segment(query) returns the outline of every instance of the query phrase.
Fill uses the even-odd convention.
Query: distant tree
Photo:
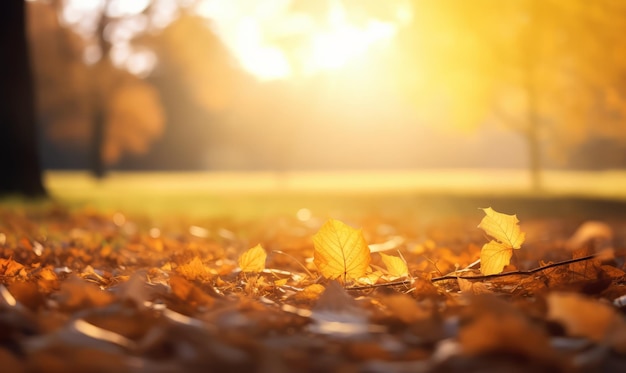
[[[21,0],[8,0],[0,3],[0,45],[2,49],[0,60],[0,74],[2,78],[0,85],[0,194],[20,193],[31,197],[44,196],[46,192],[43,186],[37,144],[38,140],[34,107],[35,103],[32,74],[26,35],[25,14],[25,2]]]
[[[30,25],[30,33],[33,49],[37,86],[39,96],[38,107],[46,135],[55,142],[69,145],[86,150],[89,154],[91,171],[97,177],[104,176],[106,167],[119,161],[124,153],[142,154],[147,151],[151,142],[160,136],[163,131],[165,116],[158,92],[152,85],[127,71],[114,66],[109,53],[112,46],[104,34],[106,25],[112,20],[101,14],[95,35],[100,56],[95,63],[89,64],[84,61],[85,48],[94,48],[84,38],[78,35],[69,27],[59,24],[59,15],[62,10],[62,4],[59,0],[50,3],[34,2],[29,3],[29,15],[33,21]]]
[[[242,92],[254,84],[253,78],[245,74],[230,51],[211,26],[210,21],[191,12],[185,11],[158,33],[146,33],[137,39],[136,43],[153,51],[158,58],[158,64],[147,80],[159,90],[170,122],[177,125],[168,126],[163,141],[156,145],[151,156],[161,167],[168,168],[178,167],[199,168],[213,167],[208,156],[220,163],[225,158],[211,154],[211,150],[220,144],[225,127],[233,127],[225,124],[225,119],[232,116],[234,111],[240,112],[246,105],[242,100]],[[171,157],[171,149],[176,149],[177,157]],[[232,110],[235,106],[240,110]],[[230,144],[229,149],[235,148]]]
[[[240,86],[244,83],[249,84],[236,60],[218,36],[211,28],[208,20],[199,16],[185,12],[156,35],[149,35],[139,38],[138,42],[151,48],[159,57],[158,72],[170,74],[180,80],[188,89],[195,101],[209,112],[214,113],[223,111],[231,107],[235,100]]]
[[[461,1],[447,0],[413,1],[414,15],[412,25],[399,35],[398,43],[403,47],[396,60],[402,75],[396,79],[401,90],[433,122],[466,127],[476,126],[486,122],[496,122],[518,131],[526,140],[528,146],[529,166],[533,187],[538,191],[541,187],[540,171],[543,155],[565,158],[566,150],[584,141],[594,133],[603,136],[625,136],[626,94],[623,88],[626,74],[626,45],[618,32],[626,26],[626,3],[618,0],[601,0],[590,2],[562,0],[522,0],[513,2],[492,0]]]

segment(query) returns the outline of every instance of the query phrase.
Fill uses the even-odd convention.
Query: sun
[[[216,1],[203,1],[196,10],[214,22],[216,31],[236,57],[243,68],[262,81],[288,78],[298,76],[311,76],[323,71],[342,69],[352,61],[365,57],[372,46],[389,41],[394,37],[398,29],[407,19],[407,2],[402,0],[389,1],[390,7],[395,7],[395,17],[380,17],[374,13],[361,12],[359,19],[354,19],[340,0],[329,0],[321,13],[313,14],[305,12],[293,11],[292,0],[279,0],[255,2],[239,0],[228,2],[228,6],[218,5]]]

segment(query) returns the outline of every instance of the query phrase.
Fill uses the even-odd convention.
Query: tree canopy
[[[555,155],[565,148],[585,141],[592,132],[597,136],[623,136],[626,104],[626,93],[623,88],[626,75],[626,47],[619,35],[626,25],[626,6],[622,1],[606,0],[590,2],[561,0],[526,0],[511,2],[484,0],[468,2],[450,0],[413,2],[415,19],[397,40],[402,47],[396,58],[399,73],[395,80],[404,97],[417,106],[422,114],[436,123],[445,122],[458,127],[471,127],[487,122],[495,122],[518,130],[525,134],[535,131],[536,141],[542,142],[548,139]]]

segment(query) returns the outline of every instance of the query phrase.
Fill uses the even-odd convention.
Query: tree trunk
[[[0,59],[0,75],[2,79],[0,83],[0,194],[21,194],[31,197],[45,196],[46,192],[42,182],[41,168],[38,149],[33,78],[26,35],[25,0],[5,0],[0,3],[0,44],[2,48]]]
[[[91,149],[92,155],[91,171],[94,177],[101,180],[106,174],[106,168],[103,153],[105,134],[105,113],[100,109],[95,112],[93,120],[93,129]]]
[[[538,5],[537,0],[533,0],[530,4],[530,19],[529,28],[525,42],[525,57],[524,66],[522,66],[524,75],[527,101],[527,110],[525,134],[529,155],[529,169],[531,185],[531,190],[536,193],[541,192],[543,188],[541,174],[541,148],[539,132],[540,132],[540,119],[537,86],[537,71],[541,62],[541,58],[537,45],[540,41],[541,13]]]
[[[529,107],[528,120],[528,126],[526,132],[526,139],[529,155],[529,169],[532,192],[538,193],[543,190],[543,184],[541,174],[542,165],[541,164],[541,148],[539,134],[539,129],[538,116],[536,112],[536,103]],[[529,96],[533,96],[533,93],[529,91]]]
[[[100,85],[101,80],[97,79],[96,75],[103,74],[108,70],[109,58],[109,54],[111,47],[110,43],[105,39],[105,30],[109,20],[104,12],[110,2],[107,0],[103,5],[102,13],[98,22],[96,33],[98,45],[102,56],[93,68],[91,85],[94,102],[94,110],[92,126],[91,159],[90,170],[93,176],[98,179],[103,179],[106,175],[106,165],[103,153],[106,133],[106,122],[107,116],[105,103],[110,92]]]

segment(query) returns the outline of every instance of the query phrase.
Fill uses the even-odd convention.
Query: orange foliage
[[[30,39],[35,71],[38,103],[38,108],[45,132],[54,142],[83,147],[90,143],[93,130],[94,115],[102,110],[106,116],[106,127],[104,143],[104,161],[109,164],[117,162],[124,153],[139,154],[146,152],[150,144],[162,134],[165,118],[158,93],[152,85],[114,66],[107,56],[92,66],[85,65],[83,58],[86,41],[69,29],[60,25],[57,12],[52,4],[38,2],[28,2]]]

